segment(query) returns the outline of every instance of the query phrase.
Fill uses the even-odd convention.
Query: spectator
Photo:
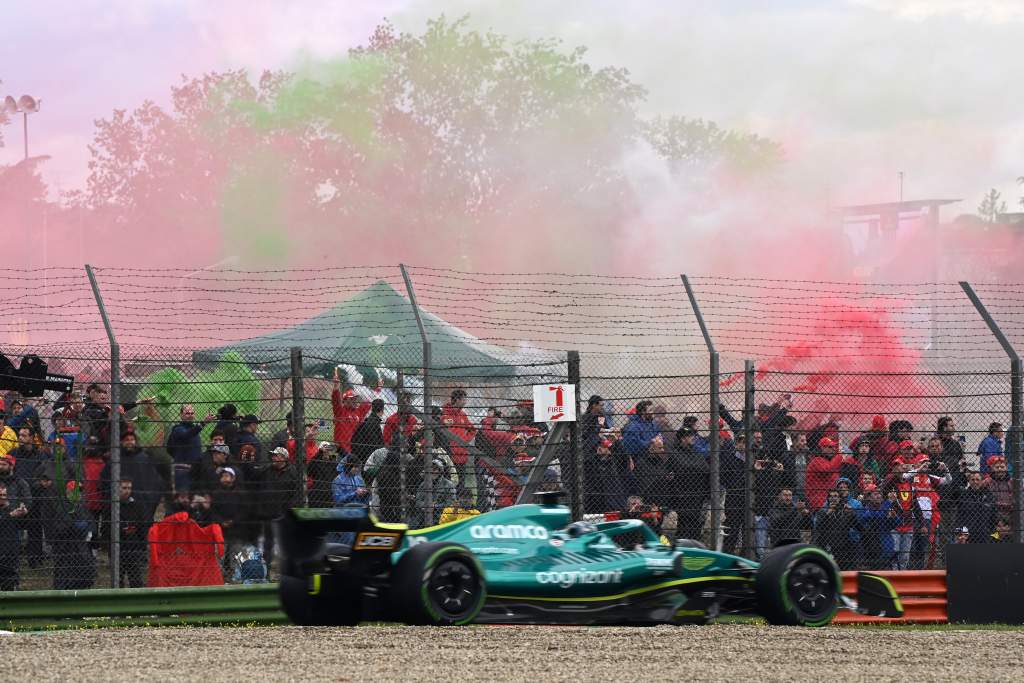
[[[352,438],[354,433],[371,408],[370,403],[360,400],[353,389],[346,389],[343,394],[341,390],[339,370],[336,366],[334,372],[331,398],[334,424],[334,441],[347,455],[352,453]]]
[[[316,455],[307,465],[308,490],[308,501],[310,507],[320,508],[333,507],[333,500],[331,486],[336,473],[338,452],[337,446],[330,442],[320,442]],[[388,519],[382,519],[382,521],[399,521]]]
[[[623,478],[625,456],[614,452],[615,443],[609,439],[602,439],[598,443],[594,454],[584,459],[584,510],[592,514],[624,509],[626,503],[627,487]]]
[[[723,549],[730,554],[736,552],[737,546],[744,524],[745,510],[745,491],[746,487],[745,476],[746,465],[745,456],[745,434],[736,434],[735,441],[726,430],[720,430],[719,440],[720,454],[720,467],[719,478],[723,496],[725,518],[723,524],[724,528]]]
[[[146,569],[148,549],[147,544],[148,533],[153,519],[147,517],[145,511],[133,495],[133,483],[131,479],[121,478],[119,493],[121,536],[121,562],[120,566],[122,586],[132,588],[146,586],[144,578]]]
[[[256,434],[260,421],[256,415],[250,414],[242,417],[239,421],[239,427],[236,438],[235,445],[230,451],[236,458],[240,457],[242,447],[248,445],[253,447],[255,452],[253,459],[255,463],[262,465],[266,464],[267,459],[265,454],[263,453],[262,444]]]
[[[201,492],[193,492],[191,496],[190,506],[188,511],[192,517],[200,527],[206,527],[215,523],[212,508],[212,498],[209,493]]]
[[[24,501],[13,501],[9,493],[9,484],[10,480],[0,476],[0,592],[17,590],[20,582],[19,570],[21,545],[21,530],[24,518],[28,513],[28,508]],[[0,456],[0,463],[7,462],[7,456]]]
[[[957,470],[964,458],[964,453],[961,441],[956,438],[956,428],[954,419],[948,416],[939,418],[937,425],[937,431],[936,436],[939,440],[940,450],[938,456],[950,472]],[[936,454],[930,452],[932,460],[936,460]]]
[[[710,482],[708,460],[696,450],[697,433],[693,430],[685,427],[676,432],[674,460],[677,479],[674,503],[677,516],[677,537],[697,539],[701,536],[705,516],[704,509],[710,498]]]
[[[259,499],[262,507],[261,512],[264,543],[262,557],[269,565],[274,559],[274,527],[272,521],[281,516],[288,510],[299,505],[301,500],[302,483],[299,478],[299,473],[295,466],[289,462],[287,448],[279,447],[271,451],[269,467],[264,470],[259,489]]]
[[[990,463],[990,459],[995,456],[1003,457],[1003,442],[1004,432],[1002,424],[998,422],[992,422],[989,427],[987,436],[980,442],[977,452],[979,460],[979,471],[983,476],[989,474]]]
[[[865,474],[871,474],[875,482],[880,481],[883,475],[883,466],[877,461],[872,453],[872,443],[864,438],[851,445],[854,450],[853,463],[856,467],[856,472],[862,476]],[[861,477],[857,477],[850,480],[859,482]],[[852,467],[849,474],[854,474]],[[849,467],[844,464],[844,468]]]
[[[79,460],[79,430],[74,419],[70,408],[60,412],[55,412],[53,417],[54,431],[50,436],[48,440],[52,450],[62,445],[69,460],[75,461]]]
[[[587,408],[581,419],[581,433],[580,437],[581,451],[585,456],[594,454],[601,439],[601,432],[606,428],[604,412],[605,404],[603,399],[600,395],[594,394],[588,400]]]
[[[881,465],[885,476],[892,472],[895,459],[899,457],[905,457],[905,443],[913,438],[913,425],[907,420],[893,420],[889,426],[889,434],[887,438],[876,443],[875,456]]]
[[[973,538],[973,542],[985,542],[994,530],[996,519],[996,506],[994,496],[978,471],[972,471],[967,474],[967,486],[959,492],[956,522],[959,526],[971,528],[977,532]]]
[[[137,500],[143,514],[150,523],[162,497],[167,491],[164,480],[160,476],[153,464],[148,453],[138,447],[135,431],[125,431],[121,436],[120,471],[121,477],[132,480],[133,484],[133,497]],[[100,478],[100,492],[108,503],[110,499],[110,463],[106,462]]]
[[[954,530],[954,544],[967,544],[972,543],[970,531],[969,527],[961,526]]]
[[[0,457],[8,454],[18,446],[18,435],[14,428],[7,424],[7,412],[0,406]]]
[[[877,445],[882,444],[879,449],[884,451],[884,443],[887,439],[888,432],[885,417],[882,415],[875,415],[872,419],[871,428],[867,431],[863,432],[859,435],[850,443],[851,451],[858,452],[860,445],[866,443],[868,447],[869,452],[874,453]]]
[[[822,437],[818,442],[818,451],[807,465],[806,478],[806,494],[809,506],[815,510],[822,508],[829,493],[838,479],[844,456],[839,451],[839,447],[837,442],[827,437]]]
[[[876,485],[870,485],[863,490],[865,498],[861,507],[855,511],[860,521],[859,535],[860,534],[863,552],[861,567],[868,569],[886,569],[891,566],[893,549],[892,532],[900,519],[893,507],[893,502],[883,499],[882,491]]]
[[[653,417],[650,411],[653,402],[646,400],[636,404],[635,413],[631,416],[622,431],[622,448],[627,455],[634,459],[646,452],[651,442],[658,433],[658,429],[653,421]]]
[[[332,488],[334,506],[338,507],[354,503],[363,504],[369,504],[369,490],[359,472],[360,465],[354,456],[348,455],[337,466],[337,475],[333,481]]]
[[[437,524],[440,511],[455,504],[456,498],[456,485],[445,476],[445,462],[435,458],[432,462],[432,506],[427,506],[426,493],[426,481],[421,481],[416,493],[416,508],[422,516],[421,525],[426,526]]]
[[[697,428],[699,420],[697,416],[691,415],[687,415],[683,421],[682,428],[688,429],[694,431],[694,449],[697,453],[707,457],[710,451],[710,443],[708,438],[700,435]]]
[[[357,427],[352,437],[352,454],[363,464],[372,452],[384,446],[384,441],[382,429],[385,402],[381,399],[374,399],[370,405],[370,412]]]
[[[826,502],[815,518],[814,533],[814,543],[833,555],[840,569],[847,570],[855,567],[858,560],[857,549],[851,541],[851,531],[860,530],[860,521],[844,502],[838,490],[834,489],[827,493]]]
[[[933,465],[926,454],[921,454],[914,458],[911,464],[914,468],[902,475],[903,480],[911,482],[911,494],[916,502],[913,506],[915,529],[911,551],[911,569],[923,569],[931,564],[934,550],[934,542],[941,518],[938,506],[940,497],[938,489],[949,484],[952,480],[951,475],[946,471],[944,463],[938,462]]]
[[[223,443],[227,445],[233,454],[236,452],[236,446],[239,429],[237,418],[237,407],[233,404],[227,403],[217,410],[217,416],[218,420],[214,428],[213,434],[221,434],[223,439]],[[211,437],[211,442],[215,444],[217,443],[212,434]]]
[[[802,499],[795,499],[792,489],[785,487],[780,489],[776,498],[768,512],[768,533],[770,542],[774,544],[786,540],[800,540],[803,532],[811,528],[811,513]],[[768,545],[767,540],[763,545]]]
[[[451,436],[448,450],[458,473],[459,482],[465,482],[465,467],[468,456],[468,451],[465,445],[472,442],[476,434],[475,428],[464,410],[466,403],[466,392],[461,389],[456,389],[451,394],[450,402],[443,407],[442,412],[441,422],[447,429]]]
[[[32,503],[31,488],[29,483],[24,479],[16,475],[17,460],[12,454],[0,455],[0,484],[5,487],[7,500],[11,510],[19,509],[23,504],[27,512]],[[20,524],[24,524],[23,520]]]
[[[788,453],[783,456],[784,469],[791,474],[791,480],[794,487],[794,495],[798,498],[804,496],[806,491],[806,478],[807,466],[811,459],[807,439],[807,434],[802,431],[790,434],[792,445]]]
[[[285,417],[285,426],[280,430],[274,433],[271,439],[270,446],[271,451],[276,448],[283,447],[290,451],[294,449],[294,441],[296,437],[297,431],[293,423],[293,414],[290,410]]]
[[[63,513],[61,506],[66,484],[74,481],[74,476],[67,464],[61,469],[60,486],[55,486],[56,472],[55,464],[51,461],[43,461],[35,470],[35,474],[30,484],[31,492],[31,502],[29,512],[24,521],[27,534],[25,549],[26,560],[29,567],[36,568],[42,565],[45,558],[44,547],[44,538],[51,548],[55,545],[55,525]]]
[[[1001,456],[991,456],[988,461],[990,470],[988,476],[985,480],[984,485],[992,494],[995,506],[997,518],[997,525],[1000,520],[1011,520],[1013,513],[1013,484],[1005,458]]]
[[[769,547],[769,538],[771,522],[770,517],[771,509],[779,502],[782,489],[788,482],[788,477],[781,460],[775,459],[766,453],[754,460],[754,494],[755,554],[760,559]],[[792,505],[792,491],[789,489],[789,504]]]
[[[216,419],[214,415],[210,414],[200,423],[195,422],[195,408],[191,405],[187,404],[180,407],[180,422],[174,425],[169,433],[165,443],[167,451],[173,461],[174,483],[174,490],[188,490],[190,483],[190,476],[191,468],[202,459],[201,431]]]
[[[212,492],[211,512],[214,519],[222,528],[226,547],[225,562],[228,575],[234,571],[233,557],[248,545],[255,545],[258,539],[259,529],[256,501],[252,500],[243,487],[238,484],[237,472],[232,466],[219,468],[219,484]]]
[[[464,489],[458,496],[458,505],[451,507],[445,507],[442,512],[439,521],[439,525],[471,518],[480,514],[480,511],[476,509],[471,492]]]
[[[50,458],[49,452],[39,447],[37,436],[31,424],[22,424],[17,430],[18,446],[11,451],[11,455],[15,456],[18,464],[15,473],[27,481],[33,481],[36,469],[42,462]]]
[[[219,480],[219,469],[228,465],[229,450],[227,444],[216,444],[210,446],[203,455],[199,463],[193,465],[190,475],[190,491],[210,492],[218,486]]]
[[[998,518],[996,526],[996,530],[990,537],[991,542],[1001,543],[1010,543],[1014,542],[1014,535],[1012,531],[1012,524],[1010,520],[1005,518]]]
[[[410,444],[418,423],[417,418],[409,410],[412,404],[412,396],[409,392],[403,391],[398,394],[397,400],[399,409],[385,420],[382,432],[385,447],[391,447],[399,433],[404,437],[406,448]],[[399,423],[403,426],[399,432]]]

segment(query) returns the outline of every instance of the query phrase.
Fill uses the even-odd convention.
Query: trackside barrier
[[[866,616],[841,609],[832,623],[841,624],[861,624],[866,623],[881,624],[918,623],[948,623],[946,572],[941,570],[921,570],[919,571],[886,571],[872,572],[888,579],[900,597],[905,613],[902,618],[896,619]],[[857,591],[856,580],[857,571],[842,572],[844,595],[855,599]]]
[[[275,583],[244,585],[165,588],[108,589],[73,591],[32,591],[0,593],[0,629],[17,630],[41,630],[133,625],[257,625],[287,623],[287,619],[279,607],[277,587]]]

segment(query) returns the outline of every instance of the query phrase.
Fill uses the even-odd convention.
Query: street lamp
[[[23,95],[16,100],[13,96],[8,95],[4,100],[3,110],[6,114],[13,115],[21,112],[23,116],[24,148],[24,156],[27,161],[28,158],[28,143],[27,118],[30,113],[37,113],[40,109],[41,101],[29,95]]]

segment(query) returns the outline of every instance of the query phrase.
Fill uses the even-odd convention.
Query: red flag
[[[212,524],[206,527],[201,527],[183,511],[171,515],[151,527],[148,536],[150,561],[148,587],[220,585],[224,583],[220,562],[224,552],[223,532],[219,524]]]

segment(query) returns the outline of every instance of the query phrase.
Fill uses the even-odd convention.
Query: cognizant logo
[[[535,579],[542,584],[557,584],[563,588],[568,588],[574,585],[581,584],[617,584],[621,582],[623,570],[583,571],[562,571],[536,572]]]
[[[470,534],[473,538],[482,539],[534,539],[543,540],[548,538],[548,533],[546,529],[540,526],[530,525],[475,525],[470,528]]]

